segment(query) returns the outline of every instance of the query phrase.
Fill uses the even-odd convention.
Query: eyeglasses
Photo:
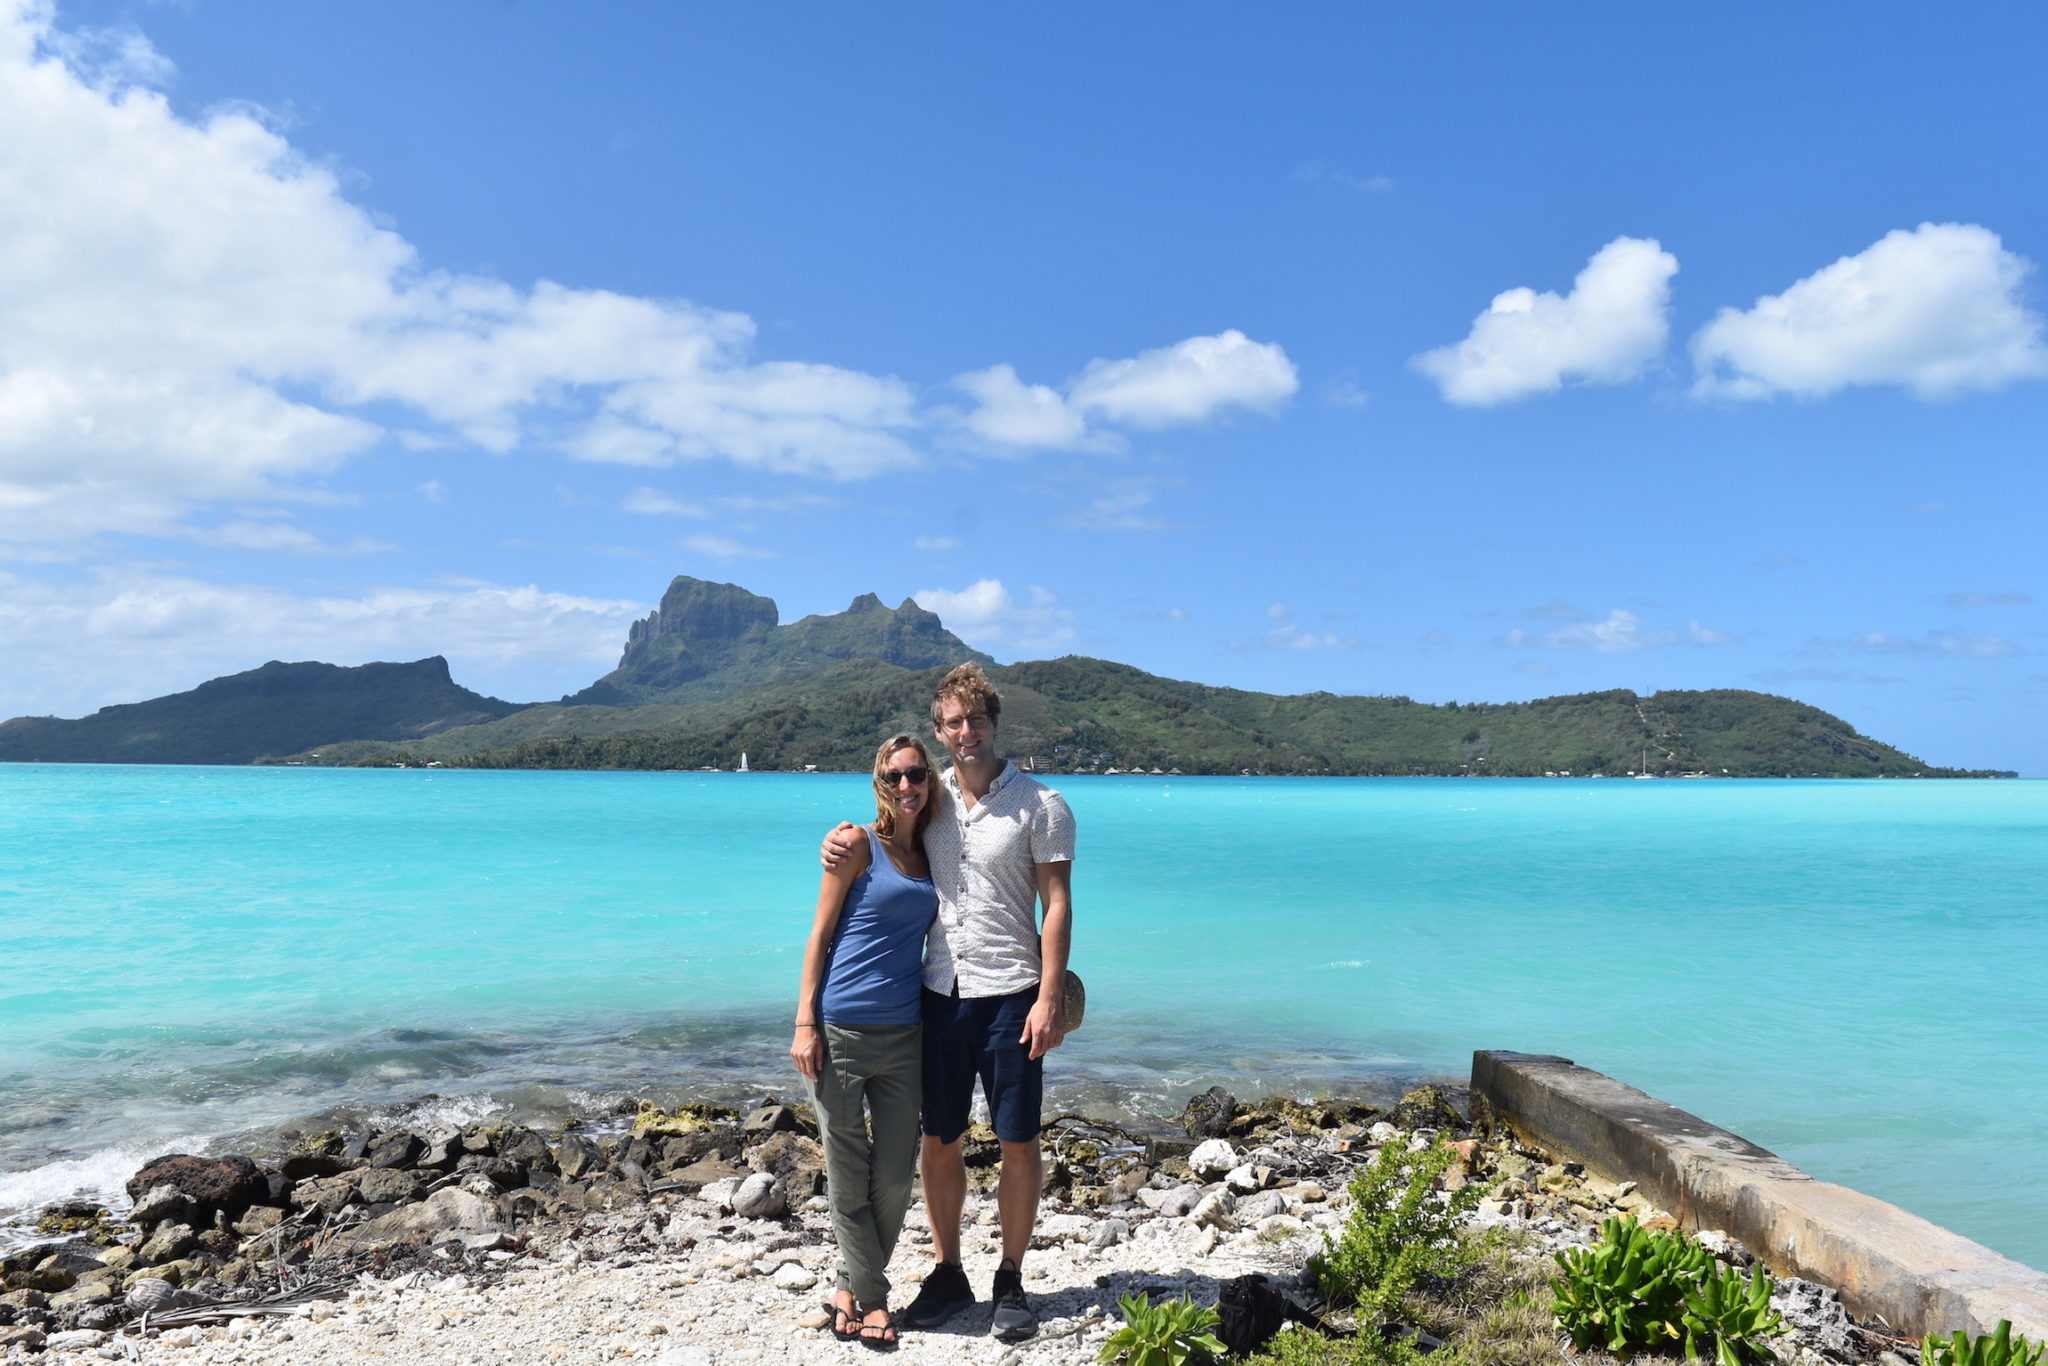
[[[886,788],[894,788],[906,779],[913,785],[921,785],[926,782],[931,773],[930,767],[922,766],[915,766],[902,770],[883,770],[877,781]]]
[[[978,712],[962,716],[944,718],[938,723],[943,730],[956,731],[969,728],[986,729],[992,725],[992,718],[987,714]]]

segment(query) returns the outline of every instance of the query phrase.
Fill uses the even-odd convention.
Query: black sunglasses
[[[899,785],[902,780],[906,779],[914,785],[922,785],[930,777],[931,769],[925,766],[915,766],[902,770],[884,770],[878,779],[879,784],[887,788],[893,788]]]

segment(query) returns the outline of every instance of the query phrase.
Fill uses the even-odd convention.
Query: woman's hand
[[[821,1029],[817,1027],[800,1027],[795,1030],[790,1050],[790,1055],[798,1071],[807,1079],[814,1082],[818,1080],[825,1060],[825,1047]]]

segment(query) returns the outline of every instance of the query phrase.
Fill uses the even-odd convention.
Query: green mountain
[[[865,770],[879,741],[897,730],[927,735],[929,695],[945,669],[970,658],[987,666],[1003,695],[1002,748],[1044,772],[1180,771],[1185,773],[1615,775],[1637,772],[1742,776],[1998,776],[1931,768],[1829,714],[1789,699],[1739,690],[1592,693],[1505,704],[1420,704],[1403,697],[1263,694],[1162,678],[1125,665],[1079,657],[996,666],[909,599],[892,611],[870,593],[844,611],[779,625],[775,602],[734,585],[676,577],[653,614],[633,625],[618,669],[558,703],[521,708],[455,686],[442,659],[356,667],[275,663],[152,701],[108,708],[84,719],[20,718],[0,724],[0,760],[200,763],[437,764],[488,767],[691,769],[734,766],[743,751],[755,768]]]
[[[337,740],[406,740],[491,720],[519,710],[518,705],[479,695],[452,682],[445,659],[437,656],[409,663],[372,663],[350,668],[315,662],[271,662],[251,671],[211,680],[190,691],[142,702],[110,706],[85,718],[23,717],[0,723],[0,761],[242,764],[269,755],[307,751]]]
[[[855,659],[876,660],[910,670],[969,661],[994,663],[946,630],[937,616],[908,599],[892,611],[871,593],[856,598],[843,613],[811,616],[780,626],[776,602],[735,585],[678,576],[672,581],[655,612],[633,624],[619,666],[582,691],[562,699],[562,705],[622,707],[653,702],[682,703],[700,701]]]
[[[1041,771],[1176,770],[1187,773],[1238,773],[1537,776],[1545,773],[1851,777],[1966,776],[1957,770],[1936,769],[1862,734],[1842,719],[1790,699],[1740,690],[1592,693],[1505,704],[1423,705],[1402,697],[1278,696],[1170,680],[1107,661],[1072,657],[989,669],[1004,695],[1001,747]],[[325,762],[430,762],[477,767],[682,769],[732,766],[743,751],[756,769],[865,769],[879,740],[898,729],[926,735],[929,695],[944,669],[913,670],[862,660],[695,704],[628,708],[539,707],[487,725],[451,730],[413,744],[327,748]]]

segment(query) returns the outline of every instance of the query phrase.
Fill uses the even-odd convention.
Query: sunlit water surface
[[[2048,1267],[2048,1090],[2037,1083],[2048,1048],[2048,783],[1138,778],[1061,779],[1080,822],[1075,963],[1089,981],[1090,1017],[1051,1068],[1057,1105],[1157,1122],[1196,1089],[1378,1095],[1417,1075],[1463,1075],[1477,1047],[1562,1053],[1747,1136],[1816,1174],[1891,1200],[2036,1266]],[[565,1116],[635,1097],[795,1095],[786,1049],[800,953],[816,894],[817,837],[832,820],[870,811],[865,778],[845,775],[611,774],[0,765],[0,1218],[76,1189],[107,1191],[164,1148],[259,1144],[275,1126],[396,1114]]]

